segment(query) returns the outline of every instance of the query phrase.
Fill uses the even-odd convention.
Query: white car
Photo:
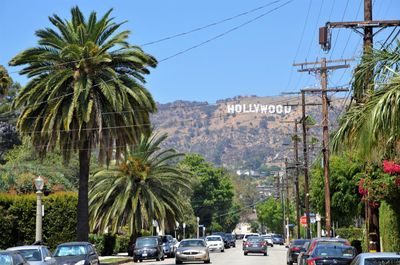
[[[266,241],[268,245],[272,247],[274,246],[272,238],[270,235],[261,235],[262,238]]]
[[[57,264],[55,259],[52,255],[49,250],[46,246],[34,245],[30,246],[22,246],[9,248],[6,250],[14,251],[18,251],[25,259],[30,265],[55,265]]]
[[[224,243],[223,238],[219,235],[210,235],[212,236],[207,236],[205,239],[207,246],[210,251],[217,250],[223,252],[224,252],[225,248],[224,247]]]

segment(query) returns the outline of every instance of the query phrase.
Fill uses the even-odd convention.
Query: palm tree
[[[113,153],[119,158],[127,144],[137,143],[141,133],[150,133],[149,114],[157,110],[152,97],[142,84],[145,82],[144,75],[149,73],[148,67],[155,67],[157,62],[153,57],[143,52],[139,47],[130,45],[127,41],[130,31],[116,32],[123,23],[115,23],[110,16],[112,9],[99,19],[93,11],[87,20],[77,6],[71,10],[72,20],[63,20],[55,14],[49,18],[55,29],[47,28],[36,31],[39,46],[24,50],[10,61],[11,66],[26,65],[19,73],[27,75],[30,79],[14,101],[14,106],[23,108],[17,123],[18,129],[31,137],[32,142],[40,155],[45,155],[47,151],[59,147],[66,162],[74,152],[79,152],[79,188],[77,218],[77,240],[87,240],[89,231],[88,212],[88,181],[91,150],[98,147],[100,162],[109,162]]]
[[[183,155],[172,149],[161,150],[160,144],[167,138],[166,134],[160,136],[154,135],[150,137],[143,135],[139,144],[131,149],[124,162],[112,165],[109,169],[103,169],[95,173],[90,182],[91,186],[89,195],[90,199],[90,222],[92,230],[103,231],[107,229],[116,234],[122,227],[127,226],[130,234],[133,235],[142,229],[148,229],[152,227],[152,219],[173,224],[184,217],[187,207],[190,207],[189,200],[184,198],[183,194],[187,194],[191,190],[189,181],[187,177],[187,173],[176,166],[177,159]]]
[[[400,41],[398,41],[396,46],[382,50],[374,50],[371,54],[367,55],[361,63],[355,70],[353,87],[355,91],[364,86],[363,81],[368,69],[374,68],[374,76],[375,90],[367,96],[367,98],[363,103],[352,105],[344,116],[340,119],[340,126],[333,139],[333,144],[335,151],[344,146],[348,146],[359,151],[366,157],[374,161],[380,160],[383,157],[395,157],[400,149],[400,45]]]
[[[4,67],[5,66],[0,65],[0,99],[7,94],[9,88],[12,86],[13,82],[7,71]]]

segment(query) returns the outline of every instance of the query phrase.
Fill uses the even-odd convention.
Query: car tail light
[[[292,247],[291,250],[294,251],[300,251],[300,248],[298,247]]]
[[[250,246],[250,244],[251,243],[247,242],[246,241],[245,246]]]
[[[263,246],[267,246],[267,242],[263,242],[262,245]]]
[[[318,260],[322,259],[320,258],[312,258],[307,260],[307,265],[316,265],[315,261]]]

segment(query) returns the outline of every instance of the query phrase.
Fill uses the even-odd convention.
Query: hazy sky
[[[279,9],[271,11],[290,0],[273,1],[263,0],[240,1],[236,0],[204,0],[200,1],[176,0],[150,0],[144,1],[122,0],[95,1],[90,0],[0,0],[0,64],[8,67],[13,79],[25,83],[27,79],[17,73],[18,69],[7,66],[11,58],[24,49],[37,45],[37,39],[34,34],[35,30],[50,26],[48,16],[55,13],[64,18],[70,18],[70,8],[77,5],[87,14],[94,9],[101,15],[112,7],[116,22],[128,21],[122,28],[132,30],[130,40],[132,44],[141,45],[173,35],[185,32],[229,18],[253,9],[260,8],[256,11],[202,30],[166,41],[144,46],[143,49],[161,61],[158,67],[148,76],[146,85],[157,101],[164,103],[180,99],[186,100],[214,102],[219,99],[243,95],[277,95],[286,91],[296,91],[302,87],[318,85],[318,79],[305,73],[297,73],[291,63],[306,60],[311,61],[320,56],[335,59],[357,56],[361,50],[361,36],[347,29],[336,29],[332,31],[333,49],[327,54],[321,51],[318,45],[318,28],[329,21],[355,20],[358,12],[358,20],[362,20],[363,14],[362,0],[294,0]],[[374,0],[374,19],[399,19],[400,0]],[[330,86],[348,84],[351,70],[339,70],[330,75]],[[383,42],[393,29],[386,29],[374,37],[377,45]],[[162,62],[166,58],[202,43],[205,44]],[[245,25],[235,30],[236,26]],[[267,7],[265,5],[277,2]]]

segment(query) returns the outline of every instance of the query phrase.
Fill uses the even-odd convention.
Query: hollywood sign
[[[291,112],[291,106],[283,105],[272,105],[252,104],[228,104],[227,107],[227,113],[247,113],[276,114],[287,114]]]

